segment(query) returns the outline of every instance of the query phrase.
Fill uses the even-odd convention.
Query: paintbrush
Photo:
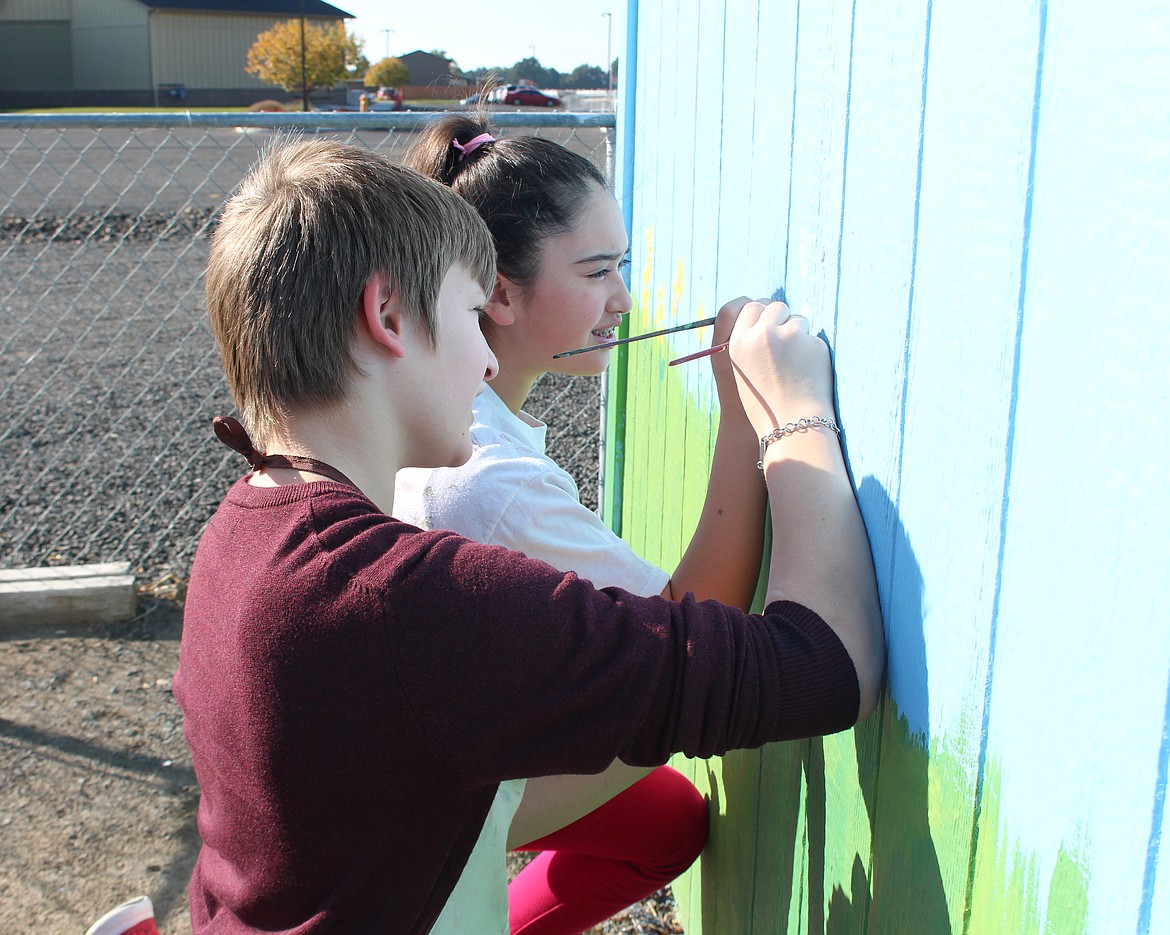
[[[730,343],[722,343],[697,352],[674,359],[668,362],[668,366],[673,366],[716,354],[724,351],[728,349]],[[784,288],[779,286],[774,292],[771,297],[771,301],[779,301],[788,304]]]
[[[616,340],[610,342],[588,346],[560,353],[553,355],[553,360],[587,352],[610,348],[620,345],[669,334],[708,326],[715,323],[716,318],[708,318],[694,322],[639,335]]]
[[[673,366],[716,354],[724,351],[728,349],[729,343],[726,342],[721,344],[712,346],[703,350],[674,359],[668,362],[668,366]]]

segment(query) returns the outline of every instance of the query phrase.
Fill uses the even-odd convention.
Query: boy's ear
[[[394,356],[401,357],[405,355],[405,344],[403,340],[402,328],[404,319],[400,308],[385,276],[377,272],[367,283],[363,290],[361,300],[361,314],[367,333],[374,342],[388,349]]]
[[[484,311],[489,320],[494,324],[500,326],[512,325],[516,319],[514,303],[518,298],[521,289],[514,282],[503,276],[497,274],[496,283],[491,294],[484,305]]]

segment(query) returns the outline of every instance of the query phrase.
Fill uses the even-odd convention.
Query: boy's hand
[[[747,302],[738,311],[729,350],[743,407],[757,434],[763,435],[786,423],[814,416],[832,417],[832,378],[828,347],[820,338],[809,334],[809,321],[802,316],[792,314],[784,302]]]

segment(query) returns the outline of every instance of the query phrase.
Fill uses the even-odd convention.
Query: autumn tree
[[[355,59],[350,60],[348,51],[347,54],[347,72],[346,79],[351,81],[362,80],[371,67],[371,64],[366,56],[360,50],[363,40],[358,40],[348,37],[352,41],[356,41],[358,46],[358,53]]]
[[[392,57],[382,59],[376,63],[365,73],[363,81],[366,87],[396,87],[408,84],[409,80],[409,71],[407,67],[400,59]]]
[[[300,92],[307,105],[308,93],[313,90],[330,88],[346,77],[350,70],[362,57],[362,40],[348,34],[341,23],[322,25],[305,22],[303,36],[303,68],[302,63],[302,25],[299,19],[280,22],[259,35],[247,54],[245,71],[266,83],[278,86],[287,92]]]

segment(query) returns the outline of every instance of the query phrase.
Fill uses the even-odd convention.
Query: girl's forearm
[[[758,455],[758,441],[741,408],[728,419],[720,421],[705,500],[694,534],[663,595],[680,600],[689,590],[698,599],[715,599],[748,610],[756,591],[762,561],[766,489],[755,463]]]

